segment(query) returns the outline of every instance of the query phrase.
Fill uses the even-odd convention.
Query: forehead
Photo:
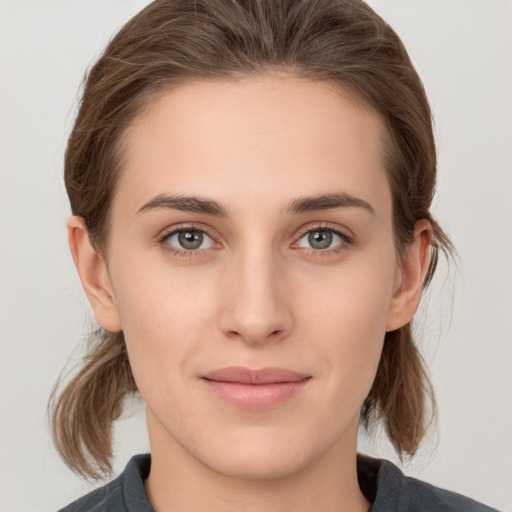
[[[363,191],[367,200],[386,208],[390,199],[384,167],[383,137],[385,132],[382,121],[376,112],[328,83],[297,78],[285,74],[225,81],[207,80],[192,82],[162,94],[137,117],[126,134],[124,164],[118,189],[119,199],[141,204],[151,196],[163,193],[184,194],[192,193],[231,202],[250,193],[250,199],[283,202],[288,191],[291,196],[304,196],[335,191],[360,195]]]

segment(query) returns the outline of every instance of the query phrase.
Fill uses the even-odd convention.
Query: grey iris
[[[198,249],[201,245],[203,241],[203,234],[199,231],[183,231],[179,233],[178,238],[180,244],[183,248],[193,250]]]
[[[312,248],[317,249],[325,249],[329,247],[332,242],[333,236],[332,232],[328,231],[313,231],[308,235],[308,240]]]

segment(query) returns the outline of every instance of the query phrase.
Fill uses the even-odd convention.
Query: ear
[[[82,285],[90,303],[97,323],[106,330],[112,332],[122,331],[121,323],[109,278],[105,261],[91,244],[86,226],[82,217],[71,215],[67,222],[68,240],[74,263],[77,269]]]
[[[394,291],[387,317],[386,330],[388,332],[393,331],[407,324],[413,317],[416,311],[420,301],[422,289],[422,285],[430,263],[431,255],[432,226],[428,220],[423,219],[417,222],[415,229],[413,242],[407,246],[403,259],[403,263],[401,267],[397,268]]]

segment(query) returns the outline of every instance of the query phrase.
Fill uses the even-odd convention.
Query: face
[[[165,449],[219,473],[253,478],[290,474],[333,454],[355,453],[359,410],[373,382],[386,330],[398,328],[395,301],[401,278],[393,243],[391,197],[383,164],[382,123],[373,111],[359,107],[326,84],[277,75],[243,81],[193,82],[163,95],[135,120],[126,137],[126,159],[112,208],[112,223],[108,248],[108,280],[118,321],[97,316],[99,323],[116,324],[124,333],[135,380],[146,404],[152,450]],[[284,371],[256,372],[271,367],[298,373],[294,378]],[[219,372],[232,366],[249,369]],[[245,377],[254,384],[239,383]]]

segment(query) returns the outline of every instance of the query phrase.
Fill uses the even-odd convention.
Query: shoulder
[[[371,512],[382,512],[391,510],[399,512],[499,512],[494,509],[454,492],[443,489],[411,477],[405,476],[400,469],[389,461],[371,458],[359,455],[358,460],[358,468],[360,483],[362,479],[369,488],[373,502]],[[368,481],[373,481],[373,485],[368,485]]]
[[[429,510],[443,512],[496,512],[496,510],[472,499],[454,492],[443,489],[413,478],[404,476],[402,495],[409,503],[409,508],[406,510],[417,511]]]
[[[151,459],[149,454],[145,454],[132,457],[121,474],[116,478],[107,484],[94,490],[58,511],[60,512],[154,512],[147,498],[144,488],[144,480],[149,473]]]
[[[100,512],[110,510],[114,510],[123,511],[127,510],[123,503],[121,486],[118,478],[101,487],[96,489],[68,505],[58,512]]]

